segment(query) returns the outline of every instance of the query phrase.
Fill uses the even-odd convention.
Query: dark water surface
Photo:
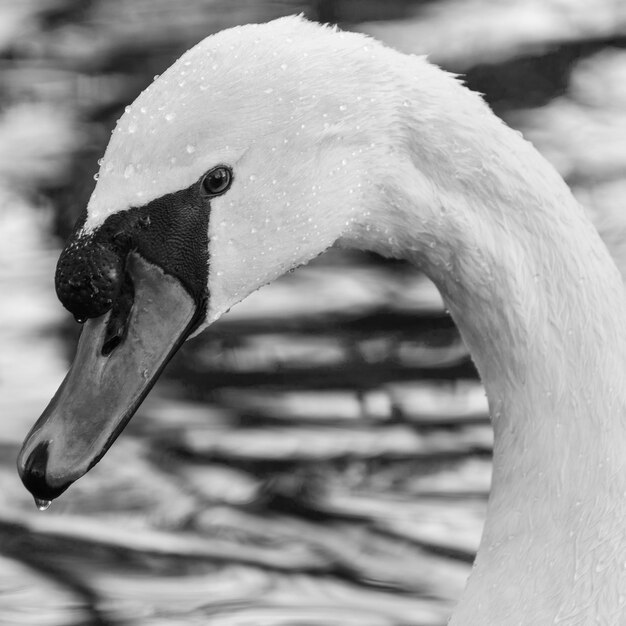
[[[56,301],[52,278],[61,240],[93,189],[93,176],[115,118],[149,80],[198,39],[223,27],[300,11],[371,33],[410,52],[427,52],[451,70],[466,72],[470,86],[482,91],[499,113],[525,133],[561,170],[620,256],[622,233],[611,219],[626,198],[626,11],[620,2],[403,2],[375,3],[215,2],[196,0],[179,4],[125,0],[88,2],[30,0],[0,3],[0,103],[0,532],[0,624],[69,625],[426,625],[444,624],[465,583],[481,533],[490,480],[492,436],[484,394],[468,356],[433,286],[412,267],[337,249],[252,296],[176,356],[130,425],[98,466],[43,513],[38,513],[14,470],[19,443],[61,382],[73,353],[78,328]]]

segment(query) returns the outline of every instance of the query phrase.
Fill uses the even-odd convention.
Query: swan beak
[[[110,344],[111,326],[116,310],[87,321],[84,325],[72,366],[57,392],[26,438],[18,458],[18,471],[25,486],[37,500],[49,501],[57,497],[101,459],[128,422],[156,380],[167,362],[189,335],[195,326],[202,309],[178,280],[135,253],[128,258],[128,271],[135,292],[124,323],[124,332],[114,335],[115,342]]]

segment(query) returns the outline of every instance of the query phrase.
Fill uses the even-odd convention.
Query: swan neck
[[[386,207],[368,225],[377,235],[361,243],[386,255],[407,259],[422,268],[437,285],[467,345],[486,388],[494,429],[493,478],[485,527],[472,575],[450,625],[626,624],[626,466],[626,395],[623,390],[626,377],[626,302],[622,280],[603,243],[560,177],[527,142],[482,108],[482,104],[459,88],[456,113],[443,103],[437,117],[425,122],[417,113],[405,130],[406,146],[398,149],[396,175],[386,190]],[[425,153],[423,146],[436,146]]]
[[[500,255],[499,266],[493,258],[492,278],[484,282],[474,277],[480,292],[442,282],[445,298],[476,363],[487,392],[494,431],[493,477],[486,522],[473,573],[452,624],[588,624],[604,615],[606,624],[626,623],[623,591],[626,587],[626,534],[623,529],[626,497],[626,417],[623,315],[626,311],[621,280],[603,246],[582,219],[543,225],[549,234],[539,255],[529,246],[521,246],[514,255]],[[508,239],[501,245],[515,251],[515,242]]]

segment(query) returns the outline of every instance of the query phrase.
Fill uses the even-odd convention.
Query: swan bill
[[[36,499],[49,500],[56,498],[99,461],[126,425],[153,385],[165,365],[193,330],[204,312],[180,281],[137,254],[129,254],[128,272],[133,284],[133,300],[119,323],[115,318],[119,313],[114,309],[99,317],[87,320],[82,331],[72,366],[57,392],[26,438],[18,458],[18,470],[23,483]]]

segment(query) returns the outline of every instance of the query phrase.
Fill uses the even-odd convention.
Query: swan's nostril
[[[108,356],[126,337],[130,320],[131,311],[134,301],[134,287],[132,279],[129,273],[127,272],[118,297],[113,305],[111,313],[107,325],[103,346],[101,352],[103,356]]]
[[[20,475],[24,485],[37,500],[48,501],[57,497],[66,490],[69,485],[57,486],[52,486],[48,484],[46,477],[46,472],[48,464],[48,450],[50,442],[47,441],[38,443],[29,455],[20,470]]]

